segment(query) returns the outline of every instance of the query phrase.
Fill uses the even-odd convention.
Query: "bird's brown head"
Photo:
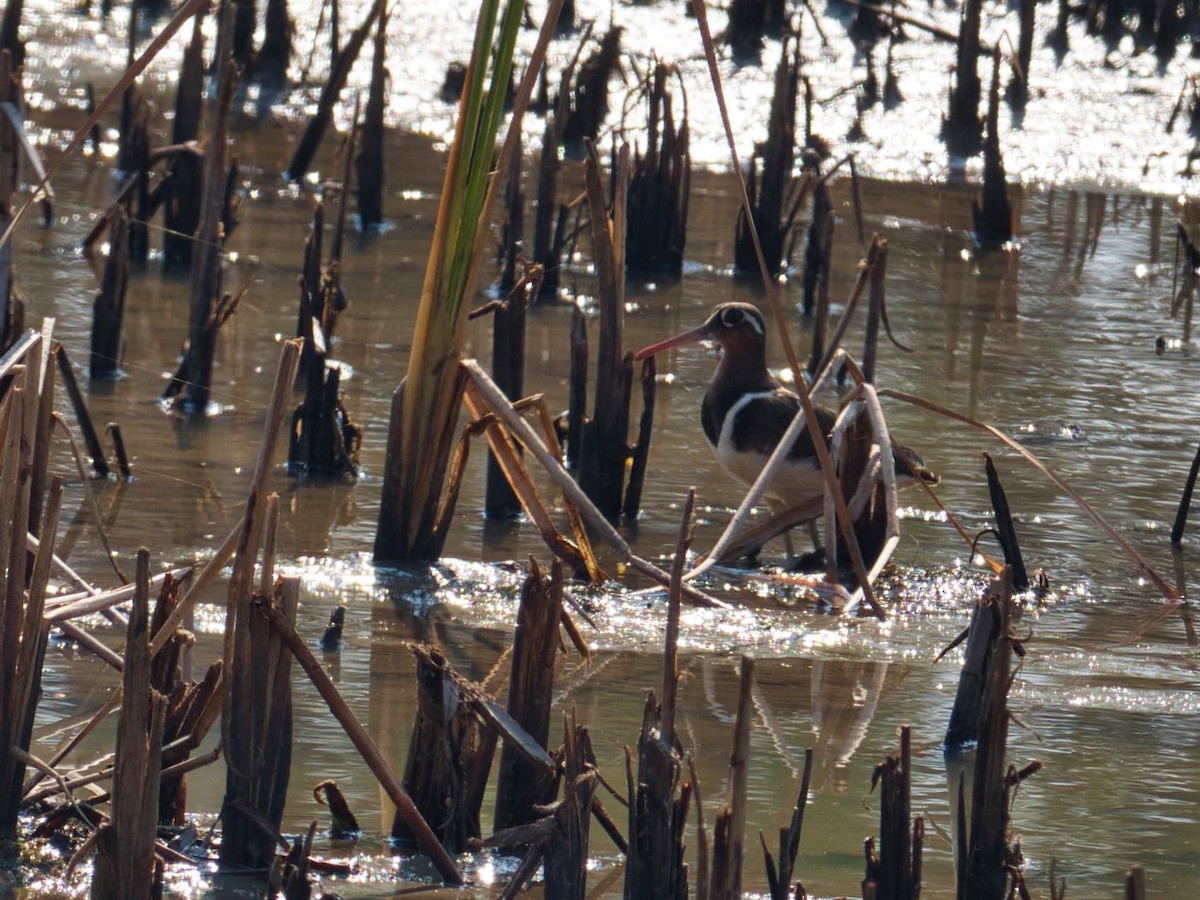
[[[703,340],[711,340],[719,344],[727,355],[738,357],[752,354],[761,355],[765,346],[766,322],[757,308],[749,303],[732,302],[719,305],[702,325],[639,350],[634,356],[634,360],[641,360],[672,347]]]

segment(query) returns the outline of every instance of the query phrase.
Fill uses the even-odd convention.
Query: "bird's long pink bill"
[[[650,345],[636,352],[633,357],[634,361],[640,361],[661,352],[674,347],[706,339],[711,336],[706,324]]]

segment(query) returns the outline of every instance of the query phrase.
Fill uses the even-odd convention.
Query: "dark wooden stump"
[[[96,860],[91,895],[98,900],[119,897],[152,897],[155,881],[155,846],[161,766],[162,738],[166,699],[152,687],[149,624],[149,552],[143,548],[138,552],[136,588],[128,630],[124,669],[122,674],[123,698],[117,734],[110,820],[98,831]]]
[[[269,868],[275,859],[276,838],[281,824],[289,779],[292,744],[291,655],[277,629],[273,629],[267,618],[252,611],[253,596],[245,596],[235,612],[229,724],[225,754],[227,765],[226,785],[221,814],[223,827],[220,858],[222,867],[256,869]],[[273,603],[288,621],[294,622],[299,598],[299,579],[281,579],[274,589]]]
[[[464,696],[465,685],[440,652],[432,648],[413,646],[417,662],[416,682],[418,698],[417,711],[403,782],[414,803],[449,852],[454,853],[467,849],[471,840],[481,837],[480,811],[497,738]],[[397,814],[391,836],[398,841],[412,841],[413,836],[406,822]]]
[[[556,560],[552,565],[549,579],[544,579],[536,563],[531,558],[527,577],[522,587],[512,652],[507,708],[508,714],[545,748],[549,735],[556,656],[560,637],[559,624],[562,614],[563,577],[561,563]],[[534,805],[544,804],[553,798],[546,793],[556,784],[543,768],[533,763],[515,747],[504,743],[499,764],[493,831],[530,823],[538,816]]]
[[[89,368],[89,377],[93,379],[110,379],[118,376],[121,351],[121,336],[123,316],[130,266],[130,220],[118,205],[110,221],[109,236],[109,253],[104,266],[101,288],[94,301]]]

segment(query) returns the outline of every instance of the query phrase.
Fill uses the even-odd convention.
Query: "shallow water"
[[[1148,55],[1102,70],[1100,45],[1077,30],[1062,72],[1034,63],[1045,90],[1005,145],[1010,170],[1027,185],[1019,195],[1020,253],[976,253],[967,237],[974,187],[944,183],[946,162],[935,137],[949,50],[918,37],[898,48],[906,104],[867,123],[894,136],[862,151],[866,228],[889,239],[887,293],[893,326],[915,353],[882,347],[879,381],[995,424],[1021,440],[1088,498],[1167,578],[1186,587],[1197,563],[1194,540],[1173,560],[1166,535],[1197,438],[1191,427],[1200,379],[1184,323],[1171,317],[1174,203],[1137,192],[1146,152],[1161,149],[1150,184],[1176,194],[1187,140],[1161,130],[1189,62],[1181,57],[1159,79]],[[1155,896],[1196,894],[1200,674],[1183,625],[1114,545],[1056,488],[985,434],[888,400],[889,426],[943,475],[938,496],[971,533],[986,527],[990,513],[980,453],[993,453],[1015,510],[1028,565],[1046,569],[1053,593],[1019,624],[1034,635],[1010,704],[1027,729],[1013,728],[1009,752],[1017,765],[1040,758],[1047,766],[1021,788],[1012,815],[1039,895],[1052,858],[1076,895],[1117,896],[1126,865],[1144,864]],[[963,628],[983,580],[966,547],[926,499],[909,491],[897,564],[882,590],[892,615],[887,623],[828,615],[762,576],[725,570],[706,586],[741,605],[729,612],[685,611],[680,718],[683,744],[696,757],[708,821],[722,798],[740,651],[758,657],[748,836],[787,821],[807,746],[816,749],[817,770],[797,871],[812,896],[853,892],[861,877],[861,839],[878,828],[870,771],[895,745],[898,725],[914,725],[914,809],[949,831],[951,783],[939,746],[954,694],[956,663],[932,659]],[[548,556],[531,527],[482,519],[482,451],[474,454],[444,564],[426,576],[375,571],[370,565],[390,396],[402,373],[442,170],[436,147],[452,118],[449,107],[428,100],[467,29],[466,10],[439,16],[436,42],[425,5],[399,8],[391,40],[413,60],[391,84],[394,124],[423,129],[389,137],[388,233],[349,241],[343,282],[351,305],[339,324],[335,355],[351,368],[345,404],[364,427],[364,476],[357,485],[301,484],[278,471],[284,565],[305,579],[301,630],[316,637],[332,605],[347,604],[346,645],[325,664],[395,766],[402,767],[413,714],[409,639],[436,641],[467,677],[486,678],[510,639],[519,574],[502,562]],[[180,564],[220,542],[242,513],[280,340],[294,329],[297,275],[312,199],[278,183],[297,127],[281,109],[274,119],[241,122],[236,140],[246,196],[225,279],[228,289],[250,288],[220,342],[214,391],[222,411],[205,421],[168,416],[156,404],[186,331],[186,284],[146,274],[134,279],[126,314],[124,378],[89,388],[96,421],[120,421],[137,471],[134,483],[98,485],[106,527],[124,559],[145,543],[159,566]],[[635,741],[646,691],[659,683],[663,604],[631,581],[602,592],[578,591],[594,610],[596,659],[587,668],[570,661],[559,680],[557,704],[587,723],[608,780],[622,784],[623,746]],[[660,358],[659,408],[642,518],[624,531],[643,556],[669,554],[685,489],[701,486],[696,548],[710,547],[742,494],[702,444],[697,408],[715,358],[697,346]],[[298,678],[295,755],[285,829],[324,819],[309,790],[324,777],[337,778],[368,833],[357,849],[321,844],[322,854],[356,856],[356,876],[326,886],[349,896],[391,897],[399,882],[433,880],[425,863],[391,855],[382,839],[392,820],[385,799],[313,691]],[[33,318],[49,315],[77,366],[86,362],[95,275],[75,248],[112,191],[109,161],[88,157],[69,163],[57,181],[56,228],[25,227],[16,238],[21,285]],[[627,345],[634,348],[698,322],[717,301],[762,297],[756,284],[730,275],[736,188],[728,174],[696,175],[684,278],[628,287]],[[69,101],[82,74],[101,79],[118,30],[90,18],[43,14],[34,49],[75,48],[33,66],[34,118],[51,144],[78,114],[44,107]],[[634,53],[673,47],[688,69],[698,160],[718,166],[723,158],[692,26],[675,9],[619,8]],[[570,299],[589,305],[594,283],[581,254],[563,278],[568,300],[530,310],[526,387],[565,407]],[[106,700],[115,681],[100,662],[61,651],[48,664],[40,750]],[[61,543],[72,563],[97,582],[112,583],[80,485],[72,482]],[[833,299],[847,298],[859,256],[847,183],[838,184]],[[818,97],[831,93],[855,65],[840,23],[826,15],[831,49],[812,52]],[[769,68],[726,68],[738,123],[764,118]],[[951,897],[950,847],[931,833],[926,845],[926,897]],[[191,777],[191,807],[204,818],[219,808],[224,773],[214,766]],[[594,830],[592,884],[620,896],[618,854]],[[200,619],[197,667],[220,653],[216,612]],[[833,138],[849,126],[837,103],[822,111],[816,127]],[[764,890],[763,868],[754,851],[745,865],[748,887]],[[487,358],[488,334],[473,325],[468,353]],[[505,862],[483,862],[475,878],[502,882]],[[173,873],[178,894],[198,891],[193,874]],[[809,330],[797,314],[792,338],[805,349]],[[1120,190],[1083,190],[1079,182],[1119,183]],[[790,308],[801,296],[795,279],[782,292]],[[171,79],[159,76],[155,96],[164,104]],[[107,733],[88,746],[96,755],[112,746]],[[1086,76],[1095,90],[1066,89]],[[334,172],[329,148],[317,165]],[[59,889],[34,883],[33,896]]]

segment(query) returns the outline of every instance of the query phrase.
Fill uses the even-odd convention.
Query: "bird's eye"
[[[738,326],[743,321],[744,315],[741,310],[734,308],[723,310],[721,318],[722,324],[728,327]]]

